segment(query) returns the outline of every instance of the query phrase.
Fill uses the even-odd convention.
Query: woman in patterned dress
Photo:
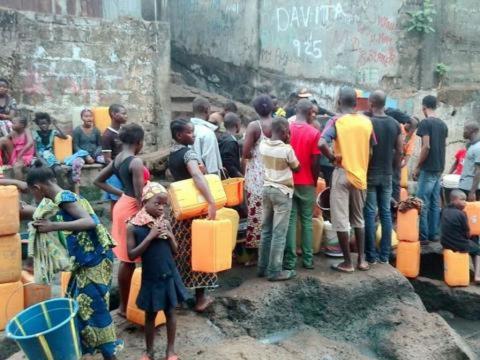
[[[109,300],[113,263],[113,255],[112,250],[114,243],[104,226],[100,222],[90,205],[86,200],[69,191],[65,191],[56,183],[54,172],[40,161],[36,160],[33,166],[29,171],[27,177],[27,183],[36,200],[40,201],[45,197],[50,199],[59,207],[59,211],[54,222],[47,220],[37,220],[33,224],[39,232],[52,232],[61,231],[64,235],[68,252],[72,260],[72,275],[67,290],[67,294],[79,303],[78,323],[82,346],[82,353],[87,354],[94,354],[100,352],[104,359],[116,359],[116,353],[124,344],[116,338],[115,329],[109,310]]]
[[[245,139],[243,147],[243,159],[247,161],[245,169],[245,186],[247,197],[248,218],[245,248],[250,249],[258,249],[260,241],[262,222],[262,197],[264,169],[263,163],[259,153],[259,145],[263,138],[270,138],[272,119],[271,114],[274,107],[273,101],[269,95],[261,95],[253,100],[253,105],[261,120],[253,121],[248,125],[246,130]],[[251,260],[244,265],[255,265],[255,261]]]
[[[201,170],[203,166],[199,157],[189,146],[193,144],[195,139],[194,134],[194,127],[192,123],[187,120],[181,119],[172,121],[171,126],[172,138],[177,142],[172,148],[169,157],[169,169],[176,182],[178,181],[192,178],[199,190],[209,204],[207,219],[215,219],[216,215],[216,206],[206,180]],[[177,266],[183,281],[187,288],[195,290],[196,300],[195,312],[203,312],[213,302],[213,298],[207,297],[204,290],[217,287],[217,275],[214,273],[193,272],[191,265],[191,228],[193,219],[179,220],[172,219],[172,227],[178,243]]]

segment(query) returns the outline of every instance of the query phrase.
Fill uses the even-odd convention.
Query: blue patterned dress
[[[37,158],[39,158],[43,160],[47,163],[48,167],[52,167],[59,164],[59,163],[54,154],[54,138],[58,135],[58,131],[50,129],[48,133],[48,143],[43,141],[47,138],[42,138],[38,130],[32,132],[32,136],[35,144],[35,150]]]
[[[109,310],[110,287],[112,278],[113,260],[112,248],[116,245],[107,230],[99,221],[88,201],[69,191],[61,191],[55,198],[55,203],[60,207],[62,203],[78,202],[80,206],[88,212],[97,224],[96,228],[87,231],[75,232],[64,231],[68,251],[73,260],[72,276],[67,289],[67,295],[77,301],[79,305],[78,323],[82,344],[82,350],[84,354],[92,354],[100,352],[107,357],[114,356],[124,343],[116,339],[115,328]],[[58,214],[59,221],[67,222],[77,220],[61,209]]]

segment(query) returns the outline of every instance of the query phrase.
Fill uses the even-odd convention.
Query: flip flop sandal
[[[165,358],[165,360],[179,360],[179,357],[176,355],[172,355],[170,356]]]
[[[338,264],[336,265],[332,264],[331,267],[334,270],[339,272],[348,273],[352,273],[356,270],[353,267],[349,269],[338,266],[341,264]]]

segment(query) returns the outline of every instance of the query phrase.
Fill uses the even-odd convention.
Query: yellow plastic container
[[[376,233],[376,246],[379,247],[380,245],[382,232],[382,228],[381,225],[378,225]],[[398,238],[396,233],[393,229],[392,231],[391,240],[391,246],[392,248],[396,248],[398,245]]]
[[[467,202],[466,206],[464,210],[468,218],[469,225],[470,231],[470,235],[480,235],[480,201],[475,201],[477,202]]]
[[[197,220],[192,221],[192,254],[191,258],[193,271],[211,273],[215,273],[232,268],[232,252],[231,247],[232,227],[229,220]]]
[[[419,217],[417,209],[411,209],[406,212],[402,212],[398,211],[397,216],[397,236],[400,241],[406,241],[415,242],[419,241]]]
[[[93,107],[92,110],[94,116],[94,120],[95,126],[99,129],[102,134],[111,124],[111,119],[108,111],[109,107]]]
[[[419,275],[420,269],[420,241],[412,242],[404,241],[400,241],[397,248],[396,267],[403,275],[409,278],[415,278]]]
[[[67,134],[67,139],[62,139],[56,136],[54,139],[54,152],[55,156],[60,163],[64,163],[62,162],[68,157],[72,155],[73,147],[72,141],[73,141],[71,136]]]
[[[9,283],[19,281],[21,278],[22,267],[21,250],[21,240],[18,234],[12,235],[0,236],[0,283]]]
[[[23,289],[24,297],[24,307],[26,308],[33,305],[51,298],[51,288],[49,285],[37,284],[34,281],[34,275],[26,271],[22,271],[21,279],[24,287]]]
[[[408,170],[406,166],[401,169],[400,186],[403,188],[408,188]]]
[[[24,293],[22,287],[23,285],[21,281],[0,284],[0,330],[4,330],[6,325],[11,318],[20,312],[24,309]]]
[[[182,220],[191,218],[206,214],[208,211],[208,205],[205,199],[195,185],[194,181],[191,179],[175,182],[170,184],[169,191],[171,199],[171,203],[175,218],[178,220]],[[211,174],[205,175],[208,185],[216,204],[217,209],[221,208],[226,204],[227,198],[221,181],[219,176]]]
[[[235,178],[229,178],[222,181],[222,183],[227,199],[225,206],[230,207],[239,205],[243,203],[244,195],[244,179],[239,177]]]
[[[134,272],[132,277],[129,295],[127,306],[126,315],[127,320],[141,326],[145,326],[145,312],[137,307],[136,302],[141,286],[141,280],[142,268],[136,268]],[[167,322],[163,311],[159,311],[155,320],[155,325],[156,327]]]
[[[19,203],[20,199],[19,196],[19,192],[16,186],[0,186],[0,203],[2,208],[0,212],[0,236],[15,234],[19,232],[20,228],[20,219],[19,215],[20,209]]]
[[[313,241],[312,246],[313,250],[313,254],[318,254],[321,249],[323,239],[324,221],[322,215],[317,218],[313,218],[312,221]],[[302,250],[301,237],[301,231],[302,229],[300,220],[298,218],[296,229],[296,238],[297,254],[301,254]]]
[[[469,254],[465,253],[455,252],[446,248],[443,252],[444,262],[444,279],[446,284],[451,287],[468,286],[470,283],[469,260]]]
[[[240,216],[236,210],[224,207],[216,211],[216,220],[229,220],[232,226],[232,252],[235,248],[237,240],[237,236],[239,225]]]
[[[69,281],[70,281],[71,273],[72,272],[61,272],[60,276],[61,296],[61,297],[65,297]]]

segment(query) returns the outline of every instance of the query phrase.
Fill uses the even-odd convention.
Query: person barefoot
[[[154,359],[155,320],[159,311],[163,311],[166,317],[167,339],[166,359],[176,358],[174,347],[176,331],[176,322],[175,307],[189,297],[176,266],[173,256],[178,250],[178,246],[170,224],[164,217],[164,208],[168,201],[168,195],[166,189],[158,183],[148,182],[142,192],[142,208],[129,222],[127,229],[127,245],[128,257],[133,260],[141,256],[142,262],[142,268],[141,287],[136,302],[138,308],[145,311],[145,330],[146,352],[142,359]]]
[[[193,145],[195,138],[193,125],[190,121],[183,119],[178,119],[171,122],[170,126],[172,135],[172,139],[177,143],[171,147],[169,158],[169,169],[175,181],[179,181],[188,179],[192,179],[195,185],[206,200],[208,204],[208,210],[207,219],[212,220],[216,218],[216,205],[205,178],[199,166],[202,162],[197,153],[191,149],[190,145]],[[177,220],[172,216],[172,226],[178,242],[178,254],[176,258],[178,268],[183,281],[187,288],[195,291],[196,304],[194,310],[198,312],[203,312],[212,304],[213,300],[206,295],[206,289],[216,288],[218,278],[215,273],[208,273],[193,271],[191,263],[191,256],[192,248],[191,243],[192,223],[194,218],[182,220]]]

